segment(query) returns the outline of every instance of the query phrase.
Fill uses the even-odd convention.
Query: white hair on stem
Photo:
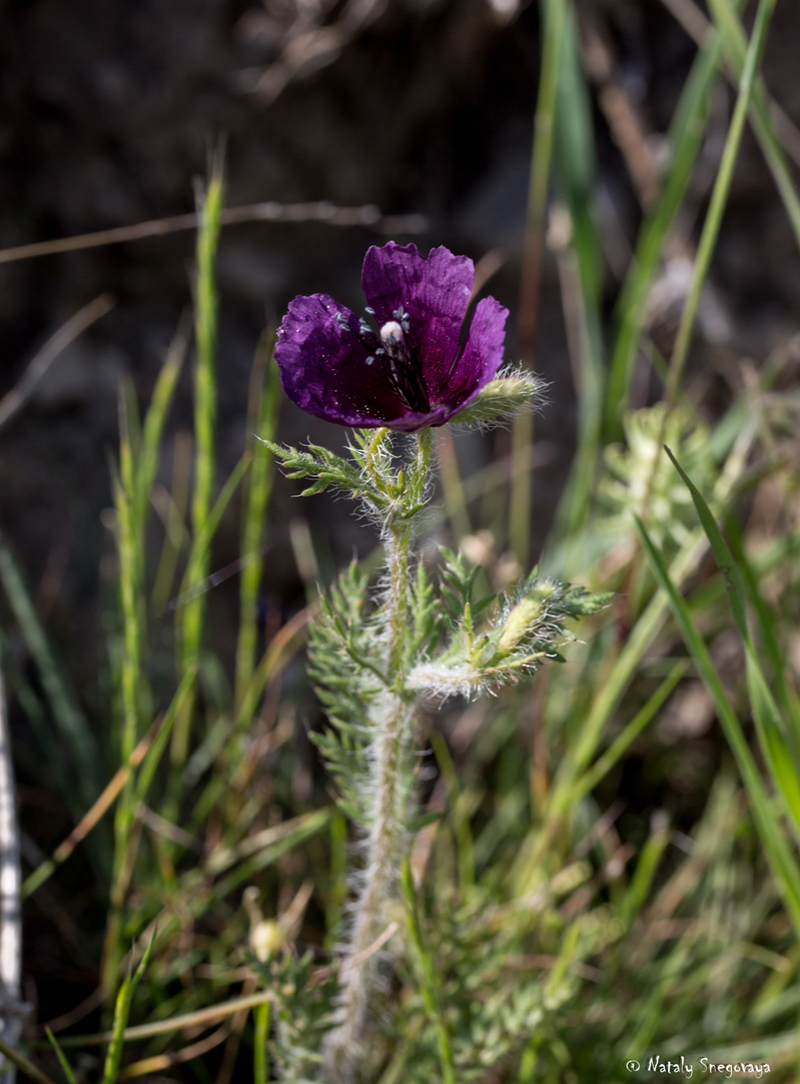
[[[327,1036],[324,1047],[324,1078],[332,1084],[348,1084],[352,1080],[372,990],[378,978],[378,956],[366,952],[386,927],[385,910],[394,893],[406,841],[409,788],[406,770],[418,697],[405,687],[402,674],[409,608],[409,572],[412,526],[410,519],[389,517],[385,523],[384,534],[387,568],[382,594],[386,673],[394,686],[380,692],[374,703],[375,736],[368,752],[368,815],[365,866],[359,877],[359,890],[352,912],[350,937],[341,968],[340,1004],[337,1027]],[[421,453],[429,455],[430,440],[427,434]]]

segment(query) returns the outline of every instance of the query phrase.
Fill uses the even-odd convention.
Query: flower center
[[[366,364],[372,365],[376,359],[380,361],[387,380],[395,393],[413,412],[426,413],[430,412],[430,403],[423,376],[422,356],[419,341],[412,327],[408,313],[401,307],[392,313],[394,319],[382,324],[378,337],[364,320],[360,321],[360,338],[371,352]],[[375,315],[372,309],[366,309],[370,315]]]

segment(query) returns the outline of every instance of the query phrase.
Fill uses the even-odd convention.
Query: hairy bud
[[[540,389],[540,383],[530,372],[518,371],[494,379],[485,385],[471,404],[454,416],[452,421],[458,423],[489,423],[512,416],[522,410],[530,408]]]
[[[511,611],[506,620],[503,631],[497,643],[497,651],[501,654],[508,654],[520,643],[536,631],[545,613],[548,600],[552,597],[556,590],[553,584],[544,582],[539,584],[520,601]]]

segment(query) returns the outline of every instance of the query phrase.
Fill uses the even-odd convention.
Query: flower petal
[[[341,425],[363,427],[390,425],[410,413],[407,407],[392,390],[378,361],[368,364],[369,351],[358,335],[359,320],[355,314],[328,295],[297,296],[291,303],[281,325],[275,355],[285,393],[290,400],[310,414]]]
[[[390,242],[381,248],[373,246],[367,251],[362,270],[362,286],[369,305],[373,308],[380,326],[395,319],[395,311],[401,308],[408,312],[413,334],[418,341],[423,368],[423,374],[432,406],[441,401],[458,348],[459,337],[474,281],[474,265],[467,256],[454,256],[446,247],[433,248],[425,259],[413,244],[403,246]]]
[[[481,300],[475,308],[464,348],[449,378],[446,391],[448,411],[445,420],[466,406],[488,382],[494,378],[503,360],[505,325],[509,311],[491,296]]]

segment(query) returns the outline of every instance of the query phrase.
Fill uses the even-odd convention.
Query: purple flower
[[[391,242],[381,248],[373,246],[367,251],[362,270],[362,286],[369,305],[366,310],[376,327],[323,293],[293,299],[280,329],[275,354],[286,395],[310,414],[341,425],[366,428],[384,426],[407,433],[442,424],[467,405],[495,375],[502,360],[505,322],[509,312],[493,298],[485,298],[476,305],[469,329],[460,346],[461,333],[474,279],[474,265],[467,256],[455,256],[444,247],[432,249],[426,260],[412,243],[403,247]]]

